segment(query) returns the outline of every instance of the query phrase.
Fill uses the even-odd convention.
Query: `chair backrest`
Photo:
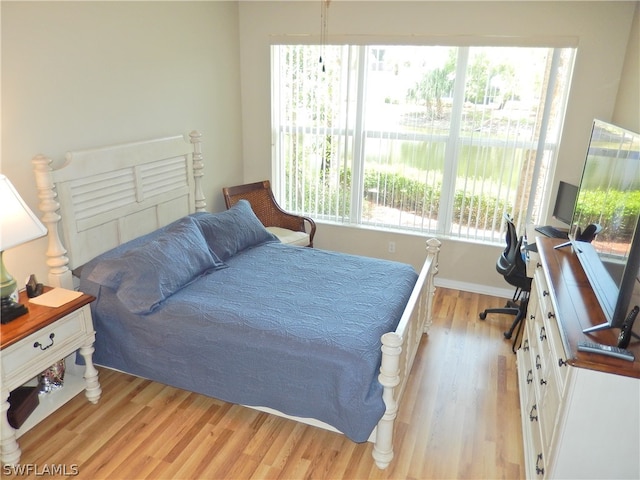
[[[290,214],[282,209],[277,202],[271,189],[269,180],[265,180],[259,182],[223,188],[223,194],[226,206],[228,209],[242,199],[248,200],[254,212],[265,227],[276,226],[294,231],[305,231],[304,219],[302,217]]]
[[[506,246],[503,253],[508,256],[510,252],[514,249],[516,242],[517,244],[518,238],[517,233],[515,225],[511,219],[507,218],[507,224],[505,240],[506,240]]]
[[[516,228],[510,218],[507,218],[506,248],[500,256],[496,264],[496,269],[505,279],[510,284],[524,291],[530,291],[531,287],[531,279],[527,275],[526,263],[523,257],[522,251],[523,237],[518,237]]]
[[[519,275],[526,274],[526,264],[523,259],[521,250],[523,239],[522,237],[518,238],[517,231],[515,225],[511,219],[507,218],[506,241],[506,246],[497,263],[497,271],[506,277],[516,274]]]

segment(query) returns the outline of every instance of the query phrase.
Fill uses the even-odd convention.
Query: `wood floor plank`
[[[515,355],[501,333],[510,326],[513,317],[490,314],[484,322],[477,317],[480,310],[504,304],[504,299],[439,288],[434,301],[434,321],[429,336],[423,336],[397,420],[395,435],[399,444],[394,460],[386,470],[377,469],[371,457],[372,444],[357,444],[340,435],[214,399],[106,369],[99,368],[103,395],[98,405],[90,404],[83,395],[78,396],[19,439],[23,463],[77,465],[79,479],[251,479],[451,479],[524,478],[523,458]],[[39,478],[34,475],[20,476],[10,475],[6,478]]]

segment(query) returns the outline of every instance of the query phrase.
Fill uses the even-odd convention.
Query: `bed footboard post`
[[[432,264],[430,268],[427,283],[428,281],[428,287],[426,303],[426,307],[427,311],[426,318],[424,325],[424,333],[428,333],[429,330],[433,322],[433,301],[436,289],[434,279],[438,272],[439,253],[441,248],[441,242],[435,238],[429,238],[426,243],[427,256],[431,258],[431,262]]]
[[[193,167],[193,173],[195,188],[195,212],[203,212],[206,208],[206,202],[201,183],[202,178],[204,174],[203,171],[204,166],[203,157],[201,150],[201,133],[197,131],[192,131],[189,135],[191,144],[193,144],[193,159],[192,163]]]
[[[40,203],[38,207],[43,213],[41,220],[48,230],[48,248],[46,252],[47,259],[46,263],[49,269],[48,284],[52,286],[73,289],[73,281],[71,273],[68,267],[69,260],[66,255],[67,251],[64,247],[59,235],[58,224],[61,218],[57,212],[60,206],[56,199],[57,195],[52,176],[51,159],[42,155],[37,155],[32,160]]]
[[[376,464],[381,469],[386,468],[393,458],[393,432],[395,419],[397,415],[398,407],[395,397],[394,392],[395,387],[400,383],[400,371],[399,366],[400,356],[402,349],[402,338],[394,332],[390,332],[382,335],[382,358],[380,370],[380,374],[378,378],[383,387],[383,399],[386,406],[386,411],[377,426],[376,438],[372,454]]]

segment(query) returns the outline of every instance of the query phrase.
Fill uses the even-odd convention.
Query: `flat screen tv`
[[[604,324],[585,329],[585,332],[608,328],[619,328],[634,305],[640,302],[640,135],[600,120],[594,120],[570,231],[575,234],[578,228],[584,229],[588,224],[599,224],[603,229],[591,243],[573,242],[575,251],[587,275],[607,320]]]

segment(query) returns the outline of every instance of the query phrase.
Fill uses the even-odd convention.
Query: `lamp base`
[[[16,302],[9,297],[2,297],[0,301],[1,305],[0,319],[0,323],[4,324],[8,323],[17,318],[27,313],[28,309],[22,304]]]

